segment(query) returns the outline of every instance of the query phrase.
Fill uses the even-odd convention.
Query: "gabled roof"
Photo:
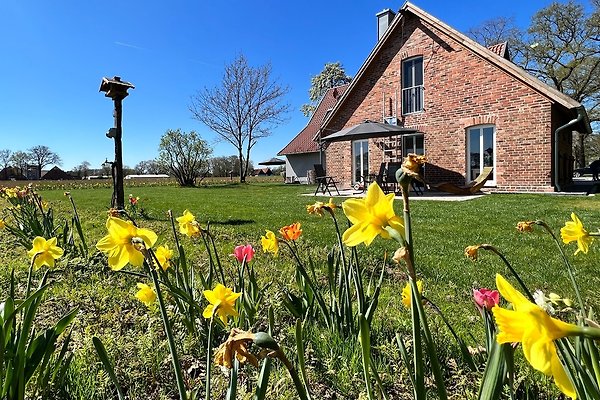
[[[282,155],[308,153],[318,152],[319,150],[317,142],[313,140],[317,133],[328,112],[334,107],[337,102],[345,92],[350,84],[347,84],[331,88],[327,91],[319,103],[316,109],[305,128],[292,139],[277,155]]]
[[[407,14],[411,14],[440,30],[440,31],[477,55],[531,88],[545,97],[553,103],[557,103],[567,109],[574,109],[582,108],[581,104],[565,94],[544,83],[510,61],[504,58],[494,51],[487,48],[422,10],[410,2],[406,2],[401,8],[389,27],[368,56],[353,79],[343,96],[336,104],[331,113],[328,114],[323,122],[322,127],[326,126],[351,95],[353,89],[364,76],[370,65],[385,45],[388,38],[395,34],[401,25],[401,21]],[[580,126],[587,133],[591,133],[591,128],[586,114],[585,120]]]

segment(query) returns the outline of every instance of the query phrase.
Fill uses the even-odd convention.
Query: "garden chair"
[[[465,185],[456,185],[448,182],[444,182],[436,184],[430,184],[430,187],[437,190],[459,195],[471,195],[477,193],[484,186],[487,181],[492,175],[493,167],[484,167],[480,175],[476,177],[476,179],[469,183]]]
[[[385,183],[383,189],[386,194],[391,192],[395,193],[397,191],[397,187],[398,183],[396,177],[396,172],[401,169],[402,162],[388,162],[385,175]]]
[[[320,189],[324,195],[326,191],[332,196],[330,188],[334,188],[338,196],[340,195],[337,185],[338,181],[337,183],[332,176],[327,176],[323,167],[322,164],[314,164],[315,174],[315,178],[317,185],[317,187],[314,194],[316,195]]]

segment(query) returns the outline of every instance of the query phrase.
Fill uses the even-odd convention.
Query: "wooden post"
[[[112,78],[103,78],[100,87],[100,91],[105,92],[105,96],[113,99],[114,103],[114,110],[113,114],[114,120],[114,133],[112,128],[107,135],[109,138],[113,138],[115,142],[115,157],[112,165],[111,172],[113,176],[113,193],[111,201],[111,207],[121,210],[125,208],[124,198],[123,175],[122,144],[122,100],[128,95],[127,90],[134,87],[131,83],[122,81],[120,77],[116,76]]]

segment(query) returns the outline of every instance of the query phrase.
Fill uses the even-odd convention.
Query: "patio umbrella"
[[[368,120],[365,120],[363,123],[344,129],[322,138],[322,140],[330,142],[341,141],[365,139],[369,138],[393,136],[400,134],[408,134],[417,132],[417,129],[413,128],[406,128],[401,126],[376,122]]]
[[[266,161],[260,162],[257,164],[262,165],[270,166],[277,165],[282,165],[286,164],[286,161],[278,158],[272,158]]]

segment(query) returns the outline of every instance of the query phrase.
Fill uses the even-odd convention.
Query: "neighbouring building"
[[[325,93],[304,129],[293,138],[278,154],[280,156],[286,156],[286,169],[285,173],[287,183],[307,183],[309,172],[314,169],[313,165],[322,163],[323,153],[322,155],[318,139],[318,132],[325,117],[331,110],[347,89],[348,84],[344,84],[330,89]]]
[[[537,79],[509,60],[505,44],[486,48],[407,1],[397,14],[387,9],[378,14],[379,40],[348,87],[321,119],[316,121],[319,126],[312,154],[318,154],[318,139],[325,143],[323,163],[330,175],[347,187],[357,182],[363,174],[377,172],[382,162],[399,161],[409,153],[426,154],[429,160],[424,172],[426,181],[433,183],[444,181],[459,183],[473,180],[486,165],[494,167],[493,177],[486,183],[490,190],[547,192],[559,190],[573,181],[572,131],[592,133],[585,108],[574,100]],[[327,136],[370,119],[406,127],[403,133],[385,137],[380,135],[354,140],[327,142]],[[299,154],[288,149],[296,139],[280,152],[291,160]],[[306,171],[294,171],[301,175]]]

